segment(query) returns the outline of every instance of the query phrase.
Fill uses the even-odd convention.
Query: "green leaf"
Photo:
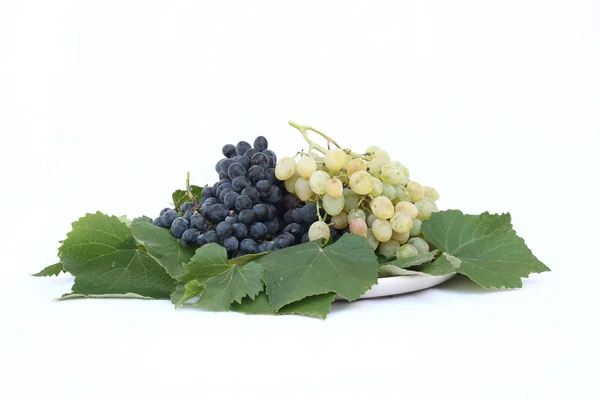
[[[168,229],[161,228],[145,221],[138,222],[135,219],[131,226],[133,234],[137,241],[145,247],[148,254],[157,260],[167,271],[172,277],[176,277],[185,273],[184,263],[188,263],[194,254],[194,250],[184,244],[173,236]]]
[[[423,223],[424,238],[442,251],[442,256],[424,270],[428,272],[443,273],[452,270],[465,275],[478,284],[487,288],[517,288],[522,286],[521,278],[525,278],[532,273],[541,273],[550,269],[537,259],[526,245],[523,239],[516,235],[512,227],[510,214],[493,215],[486,212],[480,215],[466,215],[456,209],[434,213],[431,218]]]
[[[420,271],[429,275],[434,275],[438,276],[451,274],[457,271],[461,264],[461,260],[445,252],[434,262],[420,269]]]
[[[178,284],[178,290],[176,290],[177,294],[176,297],[176,301],[174,301],[175,306],[178,307],[183,306],[185,303],[201,294],[204,288],[204,287],[198,280],[194,280],[189,282],[184,285],[180,284],[183,288],[183,291],[180,290]]]
[[[129,299],[135,299],[152,300],[156,300],[151,297],[142,296],[138,294],[133,293],[117,294],[96,294],[86,295],[78,293],[69,293],[64,295],[57,299],[58,301],[65,300],[85,298],[106,298]]]
[[[211,278],[219,275],[226,271],[230,266],[230,262],[227,258],[227,251],[221,246],[215,243],[211,243],[197,249],[194,255],[188,263],[184,265],[184,272],[181,274],[176,276],[176,279],[181,282],[188,282],[194,280],[204,281]]]
[[[45,268],[39,272],[35,274],[31,275],[37,277],[41,277],[58,276],[62,271],[63,273],[63,266],[61,262],[59,262]]]
[[[430,252],[420,254],[416,256],[385,262],[380,268],[379,275],[381,277],[397,276],[410,275],[416,275],[400,271],[410,267],[419,266],[434,259],[438,252],[439,251],[435,250]]]
[[[128,226],[130,226],[132,222],[127,216],[123,215],[118,217],[120,221],[124,223]]]
[[[182,200],[187,194],[188,193],[184,190],[176,190],[172,195],[173,204],[176,205],[181,204],[179,203],[183,201]]]
[[[140,217],[135,218],[131,221],[130,225],[136,223],[142,222],[146,222],[152,224],[153,220],[152,218],[146,216],[142,216]]]
[[[241,303],[233,303],[231,307],[233,311],[239,312],[251,315],[259,314],[264,315],[274,315],[295,314],[322,318],[324,320],[331,309],[332,304],[335,299],[335,293],[330,293],[312,296],[306,298],[282,307],[277,311],[269,303],[268,297],[265,292],[260,292],[254,300],[248,297],[243,298]]]
[[[263,268],[267,294],[271,304],[277,310],[286,305],[310,296],[334,292],[350,301],[356,300],[377,281],[379,266],[376,257],[367,241],[360,236],[353,234],[345,234],[342,238],[333,244],[324,248],[316,242],[310,242],[276,251],[265,256],[260,259]]]
[[[99,212],[95,214],[88,214],[72,224],[72,230],[67,236],[59,250],[59,255],[65,271],[70,273],[76,278],[72,289],[73,294],[86,295],[124,295],[130,293],[146,297],[160,299],[168,299],[175,288],[175,283],[164,268],[152,257],[139,247],[131,228],[114,216],[108,216]]]
[[[184,296],[186,291],[185,284],[181,283],[178,283],[176,288],[173,292],[170,297],[172,303],[177,307],[181,304],[183,304],[183,302],[181,301]]]
[[[184,197],[187,197],[187,190],[176,190],[172,195],[173,205],[177,205],[183,202]],[[190,185],[190,191],[198,203],[202,198],[201,194],[204,187],[194,185]],[[186,200],[189,201],[193,201],[188,197]]]

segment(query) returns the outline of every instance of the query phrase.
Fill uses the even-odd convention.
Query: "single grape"
[[[319,221],[315,221],[310,227],[308,232],[310,241],[321,239],[329,240],[330,236],[330,232],[329,227],[325,222]]]
[[[218,198],[214,197],[213,197],[205,200],[202,205],[202,209],[208,211],[213,205],[220,204],[220,200]]]
[[[242,156],[246,153],[245,152],[251,148],[251,146],[248,142],[242,141],[240,141],[236,146],[236,151],[237,155]]]
[[[364,171],[358,171],[351,176],[349,182],[351,189],[356,193],[361,195],[365,195],[371,192],[374,187],[373,180],[372,176],[368,173]]]
[[[218,173],[222,172],[221,171],[221,163],[226,159],[220,159],[215,165],[215,171]]]
[[[207,243],[206,239],[204,234],[200,234],[197,238],[196,243],[196,245],[200,247],[206,245]]]
[[[367,166],[365,162],[361,159],[356,158],[352,160],[347,164],[346,169],[348,176],[352,176],[355,172],[361,171],[365,171],[367,170]]]
[[[170,228],[172,235],[177,238],[181,238],[182,234],[188,229],[190,224],[189,223],[185,218],[179,217],[173,221],[173,222]]]
[[[247,171],[251,166],[252,165],[249,157],[243,156],[238,156],[236,162],[243,166],[246,170]]]
[[[194,228],[202,232],[206,230],[208,226],[207,222],[203,216],[199,214],[196,214],[191,217],[190,221],[190,225]]]
[[[299,175],[295,175],[290,178],[286,180],[285,180],[284,184],[286,191],[290,193],[295,194],[295,184],[298,179],[301,178]]]
[[[406,189],[408,192],[410,196],[411,201],[416,203],[424,198],[424,189],[418,182],[412,181],[407,184]]]
[[[330,179],[330,176],[324,171],[315,171],[310,177],[309,181],[310,187],[315,194],[324,195],[326,192],[327,183]]]
[[[200,233],[197,229],[193,228],[186,229],[181,236],[182,243],[183,242],[188,245],[192,245],[196,244],[198,237]]]
[[[382,189],[382,195],[393,201],[397,198],[397,192],[394,186],[386,182],[382,182],[383,191]]]
[[[237,238],[233,236],[229,236],[231,237],[227,237],[224,241],[224,246],[227,251],[231,253],[237,251],[239,244],[239,242]]]
[[[383,191],[383,183],[380,179],[376,178],[372,178],[373,182],[373,189],[370,193],[371,198],[372,197],[377,197],[382,195]]]
[[[383,166],[388,165],[390,161],[386,159],[381,157],[376,157],[367,163],[367,167],[369,172],[375,175],[379,175],[381,173]]]
[[[366,220],[368,228],[372,228],[373,222],[378,219],[375,215],[371,213],[371,214],[368,215]]]
[[[221,184],[217,189],[216,193],[218,198],[221,200],[222,196],[221,196],[223,192],[227,189],[232,189],[232,185],[229,183],[223,183],[225,184]]]
[[[399,169],[389,164],[383,166],[381,170],[381,180],[387,182],[395,186],[401,184],[405,183],[405,178],[403,172]]]
[[[252,165],[258,165],[263,168],[263,170],[269,167],[269,162],[268,158],[265,154],[261,153],[256,153],[256,154],[252,156],[251,161]]]
[[[273,220],[268,220],[263,222],[264,224],[267,228],[267,234],[271,236],[274,236],[278,233],[279,229],[279,225],[277,221]]]
[[[162,216],[165,227],[170,228],[175,220],[179,217],[179,215],[176,210],[171,209],[167,211]]]
[[[301,240],[301,239],[305,232],[304,228],[299,224],[297,223],[291,223],[285,227],[282,231],[282,233],[290,233],[295,236],[296,242],[302,241]]]
[[[224,221],[218,224],[215,229],[218,235],[223,239],[230,237],[232,233],[232,225]]]
[[[153,220],[153,225],[163,228],[168,228],[164,223],[162,216],[160,216]]]
[[[273,204],[278,204],[282,201],[283,195],[280,189],[276,186],[272,186],[271,190],[268,196],[264,199],[266,203]]]
[[[232,224],[231,228],[231,232],[232,236],[234,236],[239,239],[242,239],[247,236],[248,232],[247,226],[240,222]]]
[[[304,222],[307,223],[311,224],[319,220],[318,216],[317,215],[317,208],[315,203],[308,203],[301,209],[302,217]]]
[[[366,238],[367,237],[368,229],[367,225],[365,220],[360,218],[355,218],[350,221],[349,228],[350,232],[357,234]]]
[[[366,239],[369,244],[374,251],[377,249],[380,244],[380,243],[375,236],[372,229],[368,229]]]
[[[410,231],[409,233],[411,237],[415,237],[420,235],[422,230],[422,221],[418,219],[413,219],[412,222],[413,222],[413,226]]]
[[[312,198],[314,194],[310,186],[309,181],[305,178],[300,177],[296,180],[295,185],[294,191],[300,200],[306,202]]]
[[[392,235],[392,239],[401,244],[407,243],[408,239],[409,241],[410,236],[409,232],[400,233],[395,231],[393,231]]]
[[[382,219],[378,219],[373,222],[372,230],[375,237],[379,242],[386,242],[390,240],[392,236],[393,231],[389,221]]]
[[[301,158],[297,163],[296,167],[296,171],[301,177],[305,178],[309,178],[317,169],[317,164],[315,160],[311,157],[306,157]]]
[[[394,187],[395,193],[396,191],[396,196],[395,200],[398,202],[406,201],[409,202],[411,201],[411,196],[408,191],[407,188],[402,185],[398,185]]]
[[[255,214],[250,208],[242,210],[239,214],[239,221],[242,223],[246,225],[250,225],[255,222],[256,218]]]
[[[225,195],[223,200],[223,204],[230,209],[232,209],[235,207],[235,203],[239,195],[238,193],[232,190]]]
[[[298,197],[292,194],[286,194],[283,199],[283,204],[285,209],[288,210],[292,210],[298,207],[299,202]]]
[[[208,220],[214,224],[218,224],[220,222],[225,220],[225,219],[229,214],[229,210],[225,205],[219,204],[214,204],[208,211],[207,216]]]
[[[253,146],[256,150],[261,152],[267,150],[268,146],[268,142],[266,138],[263,136],[258,136],[255,140]]]
[[[268,218],[269,210],[266,204],[257,204],[253,206],[252,210],[254,213],[256,217],[256,221],[261,221],[259,222],[266,221]]]
[[[326,182],[326,191],[328,195],[334,198],[338,198],[343,196],[343,184],[340,179],[336,178],[333,178]]]
[[[247,187],[242,190],[241,195],[242,196],[246,196],[250,198],[252,202],[253,205],[259,203],[260,201],[260,194],[258,190],[256,188],[252,187]]]
[[[302,208],[299,208],[292,210],[291,215],[292,222],[299,223],[304,223],[304,220],[302,212],[303,209]],[[315,215],[316,213],[316,208],[315,210]]]
[[[228,224],[232,225],[235,223],[239,222],[239,218],[237,214],[232,214],[234,215],[230,215],[225,218],[225,222],[230,223]]]
[[[377,250],[377,252],[387,258],[392,258],[396,256],[397,251],[400,247],[400,243],[396,241],[392,239],[384,243],[380,244]]]
[[[328,169],[332,171],[339,171],[343,169],[346,164],[347,159],[346,154],[342,149],[334,149],[330,151],[325,155],[324,162]]]
[[[230,158],[236,156],[236,147],[232,144],[226,144],[222,149],[222,153],[225,157]]]
[[[343,211],[341,213],[331,218],[331,221],[333,225],[336,229],[345,229],[349,224],[347,212]]]
[[[278,235],[274,240],[274,249],[280,249],[288,247],[294,244],[290,242],[290,241],[288,236],[284,235]]]
[[[271,190],[272,184],[267,180],[261,180],[260,182],[259,180],[255,186],[258,191],[262,193],[269,193]]]
[[[394,207],[391,201],[387,197],[383,196],[378,196],[371,201],[370,206],[371,211],[377,218],[382,219],[387,219],[391,218],[394,214]]]
[[[160,215],[161,217],[168,211],[172,209],[168,207],[164,208],[160,211],[159,217]]]
[[[220,169],[222,170],[218,171],[227,174],[228,172],[229,167],[234,164],[235,164],[235,161],[232,159],[223,159],[220,165]]]
[[[259,252],[258,249],[258,245],[253,239],[247,238],[242,240],[241,244],[239,246],[240,251],[244,254],[255,254]]]
[[[350,223],[353,219],[361,219],[366,221],[366,214],[363,210],[359,209],[355,209],[348,213],[348,219]]]
[[[345,200],[344,211],[348,213],[357,208],[359,202],[361,197],[349,188],[344,188],[343,193]]]
[[[270,204],[267,204],[267,206],[269,210],[268,220],[274,220],[277,216],[277,209],[274,205]]]
[[[334,216],[338,215],[342,212],[345,202],[345,198],[342,196],[335,198],[327,194],[323,198],[322,203],[323,207],[328,215]]]
[[[272,157],[276,163],[277,161],[277,157],[275,153],[271,150],[268,149],[266,150],[261,151],[268,156]]]
[[[295,175],[296,171],[296,163],[294,159],[289,157],[284,157],[278,162],[275,168],[275,174],[278,179],[283,181],[288,179]]]
[[[264,169],[259,165],[253,165],[248,170],[246,174],[247,178],[249,179],[252,184],[256,184],[258,181],[263,180],[266,178],[264,171]]]
[[[184,215],[185,218],[190,222],[191,222],[191,217],[194,215],[198,214],[198,212],[192,209],[193,210],[188,210]]]
[[[302,237],[301,239],[301,243],[305,243],[310,241],[309,236],[307,231]]]
[[[417,219],[424,221],[429,219],[434,211],[435,211],[435,204],[431,201],[426,199],[422,199],[424,200],[418,201],[414,204],[418,211]]]
[[[232,181],[231,186],[233,190],[239,193],[245,188],[251,186],[251,183],[249,179],[245,176],[239,176],[241,177],[237,177]]]
[[[399,212],[394,214],[390,220],[390,224],[392,228],[395,232],[402,233],[409,232],[412,228],[412,220],[410,216],[401,212]]]
[[[406,201],[402,201],[398,203],[397,203],[395,207],[395,211],[397,212],[401,212],[408,215],[412,219],[417,218],[418,213],[418,209],[417,208],[413,203]]]
[[[246,195],[241,195],[236,199],[235,204],[235,206],[238,211],[242,211],[244,210],[251,209],[253,205],[253,202],[251,198]]]
[[[265,170],[265,179],[271,183],[271,184],[275,184],[278,181],[275,175],[275,169],[272,167],[271,167]]]
[[[243,156],[249,159],[251,159],[258,151],[255,149],[254,148],[250,148],[245,152]]]
[[[246,169],[242,164],[238,163],[234,163],[229,166],[229,167],[227,171],[229,178],[233,179],[240,176],[245,176],[246,172]]]
[[[419,254],[424,253],[426,253],[430,251],[430,247],[428,243],[423,239],[418,237],[413,237],[407,242],[410,244],[414,246],[417,250]]]
[[[261,222],[256,222],[250,226],[250,235],[255,238],[259,239],[263,239],[267,234],[267,227]]]
[[[202,198],[205,198],[214,197],[214,195],[213,190],[211,186],[207,186],[203,188],[201,194]]]
[[[409,244],[404,244],[397,250],[396,255],[397,259],[401,259],[413,257],[417,256],[419,254],[417,250],[413,245]]]
[[[381,157],[389,161],[390,157],[387,151],[384,150],[377,146],[369,146],[371,147],[367,148],[366,153],[371,154],[376,157]]]
[[[204,237],[207,243],[218,243],[220,239],[218,234],[214,230],[210,230],[204,233]]]
[[[274,249],[274,242],[268,241],[261,243],[258,248],[259,253],[263,253],[273,251]]]
[[[184,214],[188,211],[192,209],[194,205],[194,203],[192,202],[184,202],[180,207],[181,212]]]

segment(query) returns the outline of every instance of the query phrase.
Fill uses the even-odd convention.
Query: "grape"
[[[310,241],[309,239],[308,232],[307,232],[302,236],[301,243],[305,243]]]
[[[250,226],[250,235],[255,238],[259,239],[263,239],[267,234],[267,227],[261,222],[256,222]]]
[[[413,222],[413,226],[409,232],[411,237],[415,237],[420,235],[421,233],[422,225],[422,221],[418,219],[413,219],[412,222]]]
[[[261,166],[257,165],[252,165],[248,170],[246,174],[247,178],[249,179],[252,184],[256,184],[258,181],[263,180],[266,178],[264,171],[264,170]]]
[[[402,244],[406,243],[409,239],[410,237],[409,232],[401,233],[394,231],[393,230],[392,236],[392,240],[393,240],[401,244]]]
[[[261,152],[267,150],[268,147],[268,143],[267,139],[263,136],[258,136],[255,140],[253,146],[256,150]]]
[[[181,212],[184,214],[188,211],[192,209],[194,205],[194,203],[192,202],[184,202],[180,207]]]
[[[282,201],[283,195],[280,189],[276,186],[272,186],[271,191],[267,198],[264,201],[270,204],[276,204]]]
[[[364,171],[358,171],[353,174],[350,178],[349,183],[352,190],[356,193],[361,195],[365,195],[371,192],[374,187],[373,180],[372,176],[368,173]]]
[[[391,201],[387,197],[383,196],[378,196],[372,200],[370,204],[370,208],[372,212],[377,218],[382,219],[387,219],[391,218],[394,214],[394,207]]]
[[[203,188],[201,194],[202,198],[205,198],[214,197],[214,195],[213,190],[211,186],[207,186]]]
[[[323,198],[322,203],[325,210],[329,215],[334,216],[338,215],[342,212],[344,205],[344,197],[342,196],[335,198],[327,194]]]
[[[326,185],[326,190],[327,194],[334,198],[338,198],[342,196],[343,194],[343,183],[337,178],[333,178],[328,181]]]
[[[219,199],[221,198],[221,194],[222,194],[224,190],[228,189],[232,189],[232,185],[229,183],[222,183],[217,189],[216,194]]]
[[[272,242],[266,241],[268,242],[263,242],[263,243],[259,245],[258,249],[259,253],[263,253],[273,251],[274,249],[274,243]]]
[[[348,213],[357,208],[358,204],[360,201],[360,196],[350,189],[346,187],[343,191],[343,196],[344,194],[345,200],[344,211]]]
[[[307,201],[312,198],[313,194],[313,190],[312,192],[308,179],[304,178],[301,177],[296,180],[294,189],[295,193],[301,201]]]
[[[215,204],[208,210],[207,215],[208,220],[214,224],[217,224],[225,219],[229,214],[229,210],[224,205],[220,204]]]
[[[418,183],[414,181],[412,181],[407,184],[406,189],[408,192],[410,196],[410,200],[415,203],[423,199],[424,197],[424,190],[422,186]]]
[[[236,162],[243,166],[247,171],[251,166],[252,165],[249,157],[243,156],[238,156],[237,160]]]
[[[321,239],[329,240],[330,236],[330,232],[329,227],[326,223],[321,221],[317,221],[312,224],[309,229],[308,233],[310,241]]]
[[[398,161],[393,161],[392,160],[391,165],[402,171],[402,172],[406,179],[407,178],[410,176],[409,170],[403,164]]]
[[[268,156],[272,157],[275,163],[277,162],[277,158],[276,154],[272,151],[267,149],[268,150],[263,150],[262,152]]]
[[[366,239],[369,244],[374,251],[377,249],[380,244],[380,243],[375,236],[372,229],[368,229]]]
[[[311,157],[303,157],[298,161],[296,166],[296,170],[299,175],[304,178],[309,178],[317,169],[317,164],[315,160]]]
[[[336,229],[345,229],[349,224],[347,212],[343,211],[341,213],[331,218],[331,221],[333,225]]]
[[[251,159],[254,155],[258,153],[259,152],[255,149],[251,148],[245,152],[243,156],[249,159]]]
[[[265,179],[271,183],[271,184],[275,184],[277,181],[277,179],[275,175],[275,169],[271,167],[265,170]]]
[[[397,192],[395,188],[390,184],[386,182],[382,183],[383,188],[382,195],[393,201],[397,198]]]
[[[181,236],[181,239],[185,244],[190,245],[196,244],[197,239],[200,234],[200,233],[197,229],[191,228],[186,229]]]
[[[229,178],[233,179],[240,176],[245,176],[246,172],[246,169],[242,164],[238,163],[234,163],[229,166],[229,167],[227,171]]]
[[[235,223],[239,222],[239,218],[236,213],[232,215],[230,215],[225,218],[225,222],[230,223],[228,224],[232,225]]]
[[[248,238],[244,239],[243,239],[239,247],[242,254],[255,254],[259,252],[258,249],[258,245],[253,239]]]
[[[366,221],[366,215],[364,211],[359,209],[355,210],[352,210],[348,215],[348,219],[350,223],[353,219],[361,219]]]
[[[232,144],[226,144],[222,149],[222,153],[225,157],[230,158],[234,157],[237,153],[236,152],[236,147]]]
[[[239,193],[240,192],[245,188],[251,186],[251,182],[248,178],[244,176],[239,176],[241,177],[237,177],[232,181],[231,186],[233,190]]]
[[[377,197],[383,194],[383,183],[380,179],[374,178],[373,179],[373,189],[370,193],[370,196],[375,197]]]
[[[193,210],[189,210],[185,213],[184,217],[190,222],[191,222],[191,218],[192,216],[197,214],[197,212]]]
[[[332,171],[340,171],[346,164],[347,159],[346,154],[342,149],[334,149],[330,151],[325,155],[324,162],[328,169]]]
[[[392,228],[389,221],[382,219],[378,219],[373,222],[372,230],[375,237],[379,242],[386,242],[390,240],[393,232]]]
[[[315,222],[319,220],[318,216],[317,215],[317,208],[315,203],[307,203],[301,210],[303,221],[310,224]]]
[[[208,225],[207,221],[205,219],[202,215],[198,214],[191,216],[190,223],[190,225],[194,228],[200,231],[204,231],[207,229]]]
[[[401,212],[408,215],[412,219],[416,218],[418,214],[418,210],[416,206],[412,203],[407,201],[402,201],[398,203],[397,203],[395,207],[395,211],[397,212]]]
[[[218,243],[219,241],[219,235],[214,230],[210,230],[204,233],[204,238],[207,243]]]
[[[196,243],[196,245],[200,247],[206,245],[207,243],[206,239],[204,234],[200,234],[197,238]]]
[[[253,205],[252,199],[246,195],[239,195],[235,202],[235,206],[238,211],[242,211],[247,209],[251,209]]]
[[[291,215],[292,222],[299,223],[303,223],[304,221],[302,210],[301,208],[297,209],[292,210]],[[316,213],[316,208],[315,210],[315,215]]]
[[[369,214],[366,220],[368,228],[372,228],[373,222],[378,219],[373,213]]]
[[[295,185],[296,181],[301,177],[299,175],[295,175],[290,178],[286,180],[285,179],[284,185],[287,192],[291,193],[295,193]]]
[[[164,223],[164,221],[162,217],[157,217],[157,218],[153,220],[153,225],[163,228],[168,228]]]
[[[281,236],[277,236],[274,240],[274,249],[280,249],[288,247],[294,244],[293,242],[290,242],[290,238],[286,235],[279,235]]]
[[[289,157],[283,157],[277,164],[275,168],[275,174],[278,180],[286,180],[292,177],[296,172],[296,163],[294,159]]]
[[[256,217],[255,219],[260,222],[265,221],[268,219],[269,210],[266,204],[257,204],[253,206],[252,210]]]
[[[347,164],[346,169],[348,176],[350,176],[359,171],[365,171],[367,170],[367,166],[365,162],[361,159],[356,158],[352,160]]]
[[[267,180],[260,180],[262,181],[258,181],[256,185],[255,184],[256,189],[262,193],[269,193],[271,190],[271,183]]]
[[[170,228],[172,235],[177,238],[181,238],[182,234],[188,229],[190,224],[189,223],[186,219],[181,217],[177,217],[173,222]]]
[[[418,237],[413,237],[407,242],[416,248],[419,254],[424,253],[426,253],[430,251],[430,247],[428,243],[423,239]]]
[[[218,173],[222,172],[221,171],[221,163],[226,159],[222,159],[218,161],[217,162],[215,165],[215,171]]]
[[[230,209],[232,209],[235,207],[235,203],[239,195],[238,193],[232,190],[225,195],[223,200],[223,204]]]
[[[377,146],[369,146],[371,147],[367,148],[366,153],[372,154],[374,156],[383,158],[389,161],[390,157],[387,151],[384,150]]]
[[[236,146],[236,151],[237,155],[241,156],[245,154],[245,152],[251,148],[251,146],[248,142],[242,141],[240,141]]]
[[[283,201],[284,208],[287,210],[292,210],[298,207],[299,201],[297,197],[292,194],[288,194],[284,196]]]
[[[162,217],[164,225],[168,228],[170,228],[175,220],[179,217],[179,215],[175,210],[171,209],[164,213]]]
[[[396,255],[397,259],[402,259],[416,256],[419,254],[417,250],[413,245],[409,244],[404,244],[397,250]]]
[[[239,221],[244,224],[249,225],[250,225],[255,222],[256,218],[255,214],[249,209],[243,209],[239,214]]]
[[[227,237],[224,241],[224,245],[225,249],[229,252],[233,252],[237,251],[239,244],[239,242],[237,238],[233,236],[229,236],[231,237]]]
[[[327,183],[330,179],[330,176],[324,171],[315,171],[310,177],[309,181],[310,187],[314,193],[321,195],[325,194],[327,190]]]
[[[256,153],[256,154],[252,156],[251,161],[252,165],[257,165],[263,168],[263,170],[269,167],[269,162],[268,158],[265,154],[261,153]]]
[[[229,167],[234,164],[235,164],[235,161],[232,159],[224,159],[220,164],[220,172],[227,174],[228,172]]]
[[[265,221],[264,224],[267,228],[267,234],[271,236],[273,236],[277,234],[279,230],[279,225],[277,221],[273,220],[267,220],[269,221]]]
[[[397,251],[400,247],[400,243],[392,239],[387,242],[383,243],[380,244],[378,248],[378,253],[382,255],[387,258],[392,258],[396,256]]]
[[[356,218],[350,221],[349,228],[350,232],[357,234],[366,238],[367,237],[368,229],[367,225],[364,219]]]
[[[381,179],[384,181],[389,183],[393,185],[397,185],[405,183],[405,179],[404,175],[402,171],[393,166],[389,164],[383,166],[381,172]]]
[[[422,220],[420,221],[428,220],[431,216],[432,214],[435,210],[435,204],[431,201],[424,199],[425,200],[417,201],[415,204],[416,209],[417,207],[418,212],[417,219]]]
[[[396,198],[397,202],[405,201],[410,202],[411,200],[411,196],[406,188],[402,185],[398,185],[394,187],[394,189],[396,193]]]
[[[269,211],[268,220],[274,220],[277,216],[277,209],[274,205],[270,204],[267,204],[268,209]]]
[[[383,166],[388,165],[389,161],[384,158],[380,157],[375,157],[375,158],[368,162],[367,165],[369,172],[375,175],[377,175],[381,173]]]
[[[216,227],[216,231],[219,236],[223,239],[230,237],[232,233],[232,225],[224,221],[219,223]]]
[[[239,239],[242,239],[247,236],[248,232],[247,226],[240,222],[236,223],[231,226],[231,231],[232,235]]]
[[[258,190],[256,188],[252,187],[247,187],[247,188],[242,189],[241,196],[248,196],[251,200],[253,205],[259,203],[260,201],[260,194]]]
[[[395,232],[402,233],[408,232],[412,229],[413,223],[412,225],[412,220],[410,216],[402,212],[399,212],[394,214],[390,220],[390,224],[392,228]]]
[[[296,223],[292,223],[288,225],[282,230],[282,233],[291,233],[296,238],[296,242],[297,242],[301,241],[303,234],[304,236],[305,231],[303,227],[300,224]]]

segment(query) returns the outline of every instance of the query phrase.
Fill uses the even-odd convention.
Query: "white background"
[[[0,257],[0,399],[151,399],[155,398],[256,399],[410,399],[425,398],[501,399],[597,399],[598,339],[597,262],[600,81],[600,4],[596,1],[305,1],[301,2],[101,1],[0,1]],[[56,261],[56,248],[74,219],[97,210],[116,215],[154,215],[169,202],[170,192],[183,186],[187,170],[196,184],[211,183],[216,179],[213,168],[223,144],[265,135],[281,157],[305,148],[300,135],[286,123],[290,119],[327,132],[344,145],[360,151],[373,144],[382,146],[411,169],[412,178],[441,191],[441,208],[457,208],[470,213],[511,211],[515,228],[537,256],[554,271],[527,279],[521,291],[482,291],[461,278],[422,293],[336,306],[326,322],[293,316],[267,317],[173,309],[167,301],[108,300],[50,301],[70,290],[70,278],[35,279],[28,275]]]

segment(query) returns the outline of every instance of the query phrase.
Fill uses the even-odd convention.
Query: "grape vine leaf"
[[[522,279],[532,274],[551,270],[538,260],[526,245],[523,239],[516,235],[512,227],[510,214],[493,214],[485,213],[478,215],[467,215],[457,210],[449,210],[433,213],[430,219],[424,222],[422,227],[425,239],[436,246],[443,253],[438,259],[421,271],[436,274],[442,274],[452,270],[465,275],[478,284],[487,288],[522,288]]]
[[[331,310],[332,304],[335,299],[335,293],[329,293],[311,296],[285,306],[276,311],[274,307],[270,305],[268,297],[263,290],[254,300],[248,297],[243,298],[241,303],[233,303],[231,307],[232,311],[240,312],[245,314],[254,315],[258,314],[263,315],[274,315],[295,314],[320,318],[324,320]]]
[[[59,248],[59,256],[63,265],[64,271],[71,273],[76,279],[72,288],[73,294],[84,295],[125,295],[130,293],[145,297],[160,299],[168,299],[175,288],[175,282],[162,265],[153,258],[137,243],[131,228],[114,216],[109,216],[98,212],[94,214],[87,214],[72,224],[72,230]]]
[[[288,304],[292,303],[310,296],[335,292],[345,299],[351,301],[356,300],[377,281],[379,266],[377,259],[369,244],[363,237],[349,233],[333,244],[323,247],[317,242],[310,242],[276,251],[263,257],[259,260],[263,268],[263,277],[266,287],[266,291],[272,306],[277,310]]]
[[[185,273],[184,264],[190,261],[194,254],[194,250],[184,244],[179,240],[172,236],[169,230],[154,225],[143,219],[135,219],[131,225],[134,236],[138,243],[144,246],[149,255],[156,259],[166,270],[172,277],[176,277]]]
[[[439,251],[435,250],[430,252],[418,254],[417,256],[394,260],[383,263],[380,268],[379,277],[383,277],[413,275],[418,275],[405,269],[408,268],[421,265],[434,259],[438,252]]]
[[[187,190],[176,190],[172,195],[173,204],[175,205],[179,204],[182,200],[187,194]],[[192,194],[196,199],[198,202],[201,198],[201,195],[203,188],[195,185],[191,185],[190,190]],[[189,202],[192,199],[188,199]]]
[[[92,298],[106,298],[129,299],[137,299],[152,300],[155,298],[140,295],[135,293],[115,294],[93,294],[87,295],[76,293],[68,293],[55,300],[67,300],[71,299]]]
[[[41,277],[58,276],[62,271],[63,273],[63,266],[61,262],[59,262],[45,268],[39,272],[35,274],[32,274],[32,276],[37,277]]]

